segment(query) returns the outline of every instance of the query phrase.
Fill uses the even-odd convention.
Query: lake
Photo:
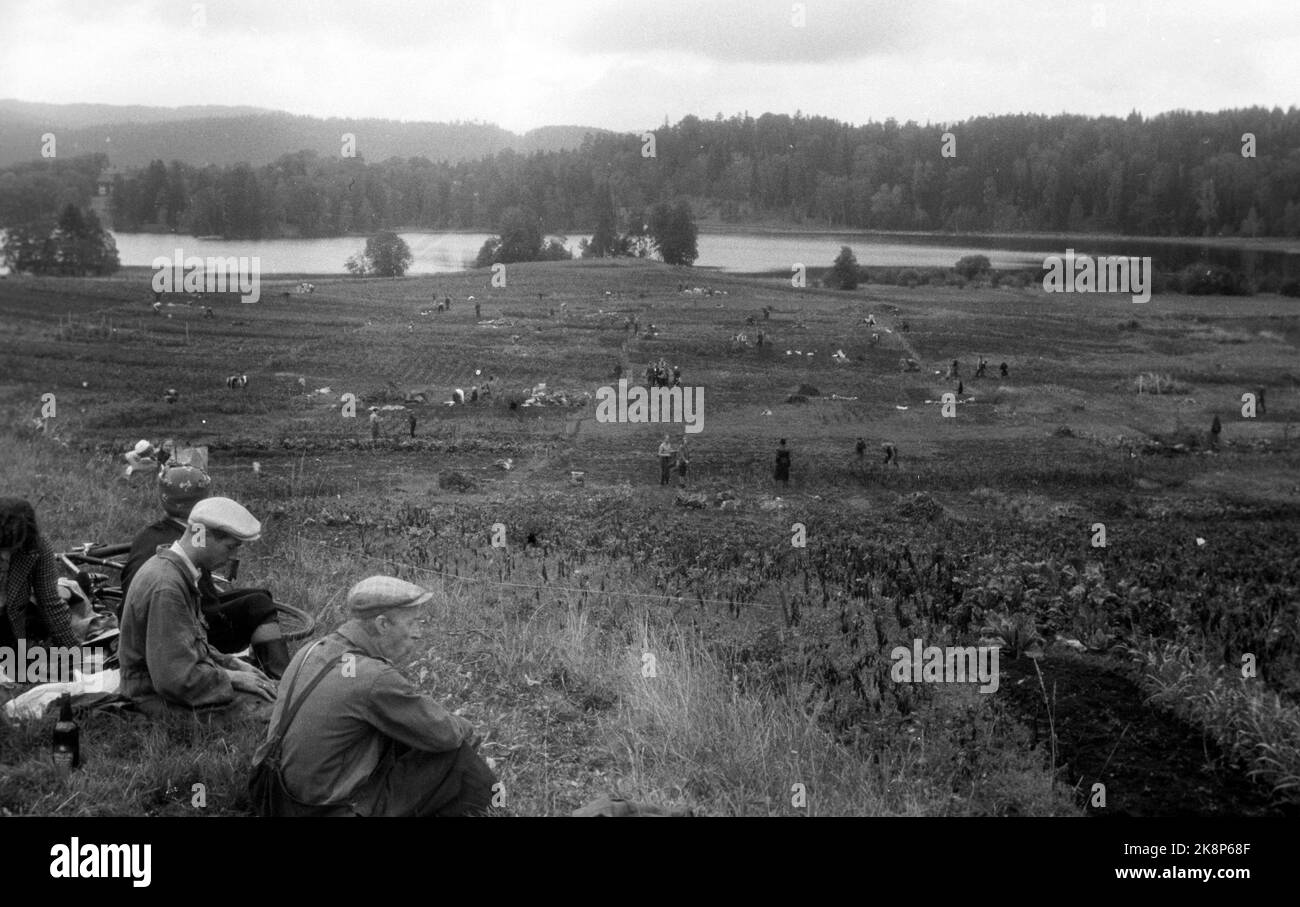
[[[842,245],[851,245],[861,266],[950,267],[964,255],[986,254],[996,269],[1042,268],[1044,257],[1072,248],[1079,254],[1098,255],[1151,256],[1156,270],[1176,270],[1192,262],[1209,261],[1249,273],[1261,269],[1300,278],[1300,253],[1250,249],[1196,242],[1117,238],[903,234],[748,232],[741,230],[700,232],[696,266],[731,272],[789,271],[796,261],[808,267],[829,267]],[[198,239],[170,234],[115,234],[122,265],[150,267],[157,256],[171,258],[179,246],[185,257],[257,256],[263,274],[345,274],[344,261],[364,248],[365,238],[249,240]],[[489,233],[400,233],[415,257],[409,274],[437,274],[468,269]],[[567,247],[576,253],[581,234],[564,237]]]

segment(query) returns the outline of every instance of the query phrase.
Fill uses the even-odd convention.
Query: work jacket
[[[319,685],[305,699],[282,740],[281,765],[286,788],[301,802],[323,805],[336,804],[355,799],[355,811],[368,816],[376,784],[366,784],[394,742],[428,753],[452,752],[473,734],[473,725],[466,719],[450,714],[443,706],[424,694],[380,654],[376,643],[358,620],[349,620],[315,647],[305,647],[297,653],[279,685],[280,694],[269,722],[267,742],[254,758],[258,761],[277,730],[290,686],[296,684],[295,701],[328,662],[334,664]]]
[[[247,667],[209,646],[197,582],[184,558],[171,549],[162,549],[136,573],[124,603],[120,627],[119,657],[121,668],[121,692],[148,710],[163,703],[195,709],[226,706],[238,699],[226,671]]]

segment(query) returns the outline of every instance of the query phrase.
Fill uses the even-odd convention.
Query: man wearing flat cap
[[[257,665],[272,678],[279,678],[289,663],[289,653],[278,622],[278,610],[269,590],[258,588],[235,588],[206,568],[201,568],[199,584],[202,613],[208,626],[208,640],[213,647],[224,653],[236,653],[250,647]],[[196,504],[210,495],[211,481],[206,471],[189,464],[165,467],[158,476],[159,495],[165,516],[136,535],[120,577],[123,594],[127,595],[138,570],[162,548],[169,546],[185,534],[189,516]]]
[[[259,763],[281,733],[280,767],[290,797],[337,815],[392,816],[452,816],[482,814],[490,804],[495,777],[475,749],[473,725],[422,693],[395,667],[413,653],[420,638],[419,615],[434,593],[394,577],[372,576],[352,586],[347,601],[351,616],[338,630],[297,652],[284,677],[268,729],[268,737],[254,759]],[[290,717],[285,727],[280,727],[287,707]]]
[[[258,669],[230,655],[223,654],[209,644],[199,588],[202,571],[219,568],[237,553],[242,543],[260,538],[260,523],[245,508],[229,498],[217,497],[200,500],[191,510],[184,535],[168,548],[161,549],[136,572],[123,606],[119,652],[122,679],[121,692],[148,714],[162,714],[169,708],[201,710],[236,708],[265,716],[276,690],[275,682]]]

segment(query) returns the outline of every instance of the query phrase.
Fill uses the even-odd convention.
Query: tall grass
[[[598,796],[609,793],[721,815],[1078,814],[1069,796],[993,704],[965,690],[937,695],[905,728],[864,728],[849,739],[830,730],[808,677],[761,685],[739,683],[705,635],[675,622],[667,610],[635,605],[627,594],[596,592],[596,583],[627,592],[642,591],[624,563],[592,558],[557,586],[494,584],[499,571],[492,558],[471,557],[461,577],[435,579],[364,541],[342,552],[308,524],[291,531],[286,518],[270,520],[261,541],[249,546],[248,579],[317,616],[323,633],[343,619],[345,589],[365,575],[386,571],[420,582],[438,593],[426,616],[425,650],[407,668],[427,692],[473,720],[505,786],[507,810],[519,814],[564,814]],[[8,768],[0,782],[0,810],[18,815],[243,814],[247,765],[264,729],[247,723],[215,728],[181,720],[158,724],[98,713],[82,723],[87,766],[64,783],[47,768],[50,719],[0,723],[0,759]],[[85,461],[46,441],[0,436],[0,483],[32,498],[55,545],[87,538],[118,541],[156,517],[153,485],[126,486],[109,459]],[[289,518],[311,511],[312,502],[286,501]]]

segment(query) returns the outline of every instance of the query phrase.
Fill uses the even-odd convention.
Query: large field
[[[1050,296],[1037,289],[864,287],[849,294],[646,263],[511,265],[506,288],[491,288],[487,271],[396,280],[317,279],[314,295],[286,294],[295,281],[265,282],[257,305],[173,297],[155,314],[146,272],[105,280],[0,280],[0,488],[31,499],[55,544],[124,540],[153,516],[153,490],[120,479],[121,453],[141,437],[210,444],[216,491],[239,499],[269,525],[263,542],[248,547],[240,574],[335,622],[347,586],[369,573],[395,571],[446,591],[420,677],[428,689],[481,724],[516,813],[563,813],[606,791],[715,814],[1292,814],[1300,772],[1300,453],[1294,442],[1300,309],[1284,297]],[[102,749],[68,790],[54,787],[41,762],[49,727],[35,722],[0,731],[0,811],[190,813],[190,783],[209,784],[209,811],[243,812],[242,775],[258,731],[221,737],[213,730],[143,728],[92,715],[86,732]],[[689,489],[660,487],[655,449],[667,426],[596,422],[593,406],[520,406],[535,383],[576,398],[663,357],[704,393],[703,431],[694,436]],[[896,682],[889,652],[916,639],[927,645],[1001,644],[1000,688]],[[442,401],[494,374],[495,399],[452,408]],[[778,439],[788,439],[794,469],[788,490],[772,481]],[[400,404],[414,390],[426,392],[413,441]],[[950,419],[940,409],[954,358],[963,386]],[[59,405],[44,437],[29,428],[47,392]],[[381,440],[371,443],[366,407],[384,405]],[[1242,395],[1262,388],[1267,406],[1243,417]],[[490,546],[492,524],[506,525],[507,549]],[[806,784],[808,806],[791,806],[791,784]],[[356,394],[356,419],[342,416],[342,393]],[[882,464],[884,442],[898,446],[900,466]],[[230,391],[224,378],[247,373],[248,387]],[[1207,430],[1216,414],[1224,427],[1216,448]],[[793,547],[794,522],[805,526],[807,547]],[[447,295],[452,309],[422,314]]]

